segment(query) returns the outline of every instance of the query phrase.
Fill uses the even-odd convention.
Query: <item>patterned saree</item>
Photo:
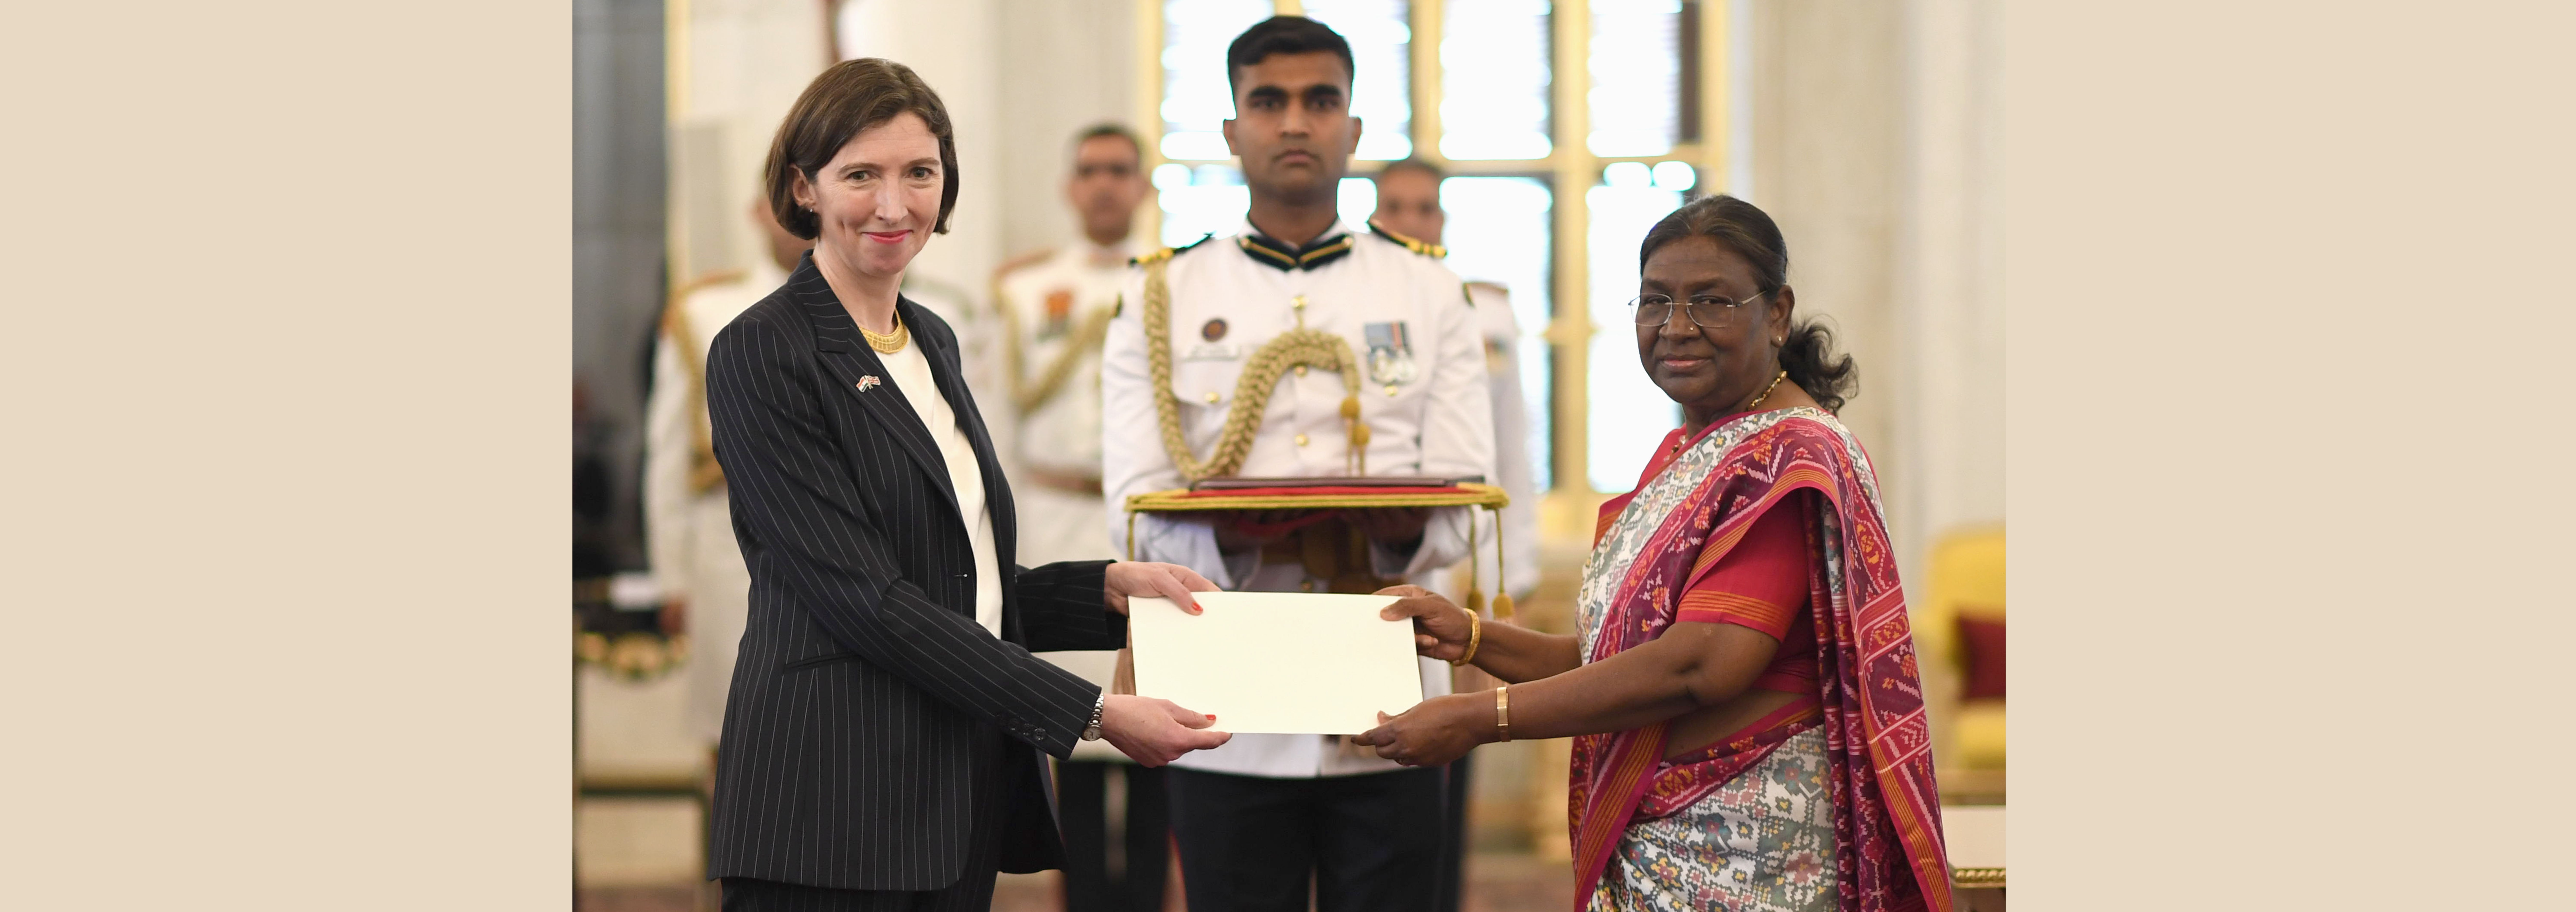
[[[1576,739],[1573,747],[1570,819],[1579,909],[1841,910],[1845,912],[1950,912],[1952,900],[1916,660],[1872,468],[1851,434],[1828,412],[1802,407],[1735,416],[1702,434],[1602,523],[1577,596],[1583,661],[1599,661],[1653,639],[1675,622],[1680,595],[1773,504],[1801,508],[1811,555],[1808,608],[1813,614],[1820,704],[1666,762],[1666,724]]]

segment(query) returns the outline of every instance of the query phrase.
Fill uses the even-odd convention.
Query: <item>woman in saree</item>
[[[1648,376],[1680,405],[1684,420],[1645,466],[1635,489],[1603,505],[1578,596],[1577,634],[1566,636],[1482,621],[1434,593],[1402,586],[1384,617],[1413,619],[1421,654],[1482,668],[1505,686],[1430,699],[1358,738],[1408,765],[1445,764],[1481,742],[1574,736],[1570,816],[1579,908],[1594,910],[1949,910],[1952,905],[1916,662],[1873,471],[1862,449],[1834,414],[1854,387],[1851,358],[1834,356],[1827,329],[1795,320],[1784,239],[1765,212],[1732,196],[1710,196],[1685,205],[1651,229],[1641,247],[1641,294],[1634,304],[1639,355]]]

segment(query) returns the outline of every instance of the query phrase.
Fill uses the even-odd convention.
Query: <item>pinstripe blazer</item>
[[[1001,869],[1024,872],[1058,866],[1062,853],[1040,751],[1065,757],[1088,722],[1099,688],[1030,654],[1030,650],[1115,649],[1125,641],[1125,619],[1103,607],[1104,561],[1016,568],[1013,503],[979,413],[961,380],[956,337],[939,317],[906,299],[897,308],[982,465],[1004,597],[1002,638],[994,638],[973,616],[975,561],[937,445],[807,256],[783,287],[740,315],[715,338],[706,366],[715,451],[728,479],[734,528],[751,574],[749,615],[723,723],[708,873],[845,889],[924,890],[943,888],[965,873],[973,801],[975,728],[986,723],[1013,737],[1003,766],[1010,823],[1003,831]]]

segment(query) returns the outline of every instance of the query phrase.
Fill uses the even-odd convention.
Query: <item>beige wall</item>
[[[2002,522],[2004,502],[2000,206],[2002,183],[1994,0],[1920,0],[1902,4],[1869,0],[1749,0],[1749,198],[1775,215],[1788,239],[1801,312],[1830,319],[1860,366],[1861,392],[1842,414],[1873,456],[1908,596],[1921,606],[1926,552],[1945,531]],[[1926,661],[1922,675],[1937,717],[1955,699],[1958,677],[1944,662]],[[1936,725],[1938,743],[1946,752],[1948,731]]]
[[[1861,391],[1842,416],[1870,451],[1880,474],[1889,518],[1915,594],[1922,551],[1944,530],[2001,520],[2003,505],[2001,451],[2001,309],[1994,278],[2002,260],[1995,216],[2002,178],[1993,150],[1999,119],[1992,99],[1995,76],[1991,0],[1931,0],[1902,4],[1874,0],[1752,0],[1749,35],[1750,199],[1775,215],[1788,239],[1801,313],[1828,318],[1860,365]]]
[[[843,0],[827,28],[822,0],[688,0],[681,97],[675,99],[674,196],[675,250],[702,252],[681,271],[693,275],[746,262],[762,251],[741,210],[758,192],[758,177],[770,138],[796,96],[828,60],[830,43],[837,38],[843,56],[882,56],[912,67],[941,94],[956,124],[962,185],[950,235],[935,239],[916,262],[916,274],[979,295],[992,268],[1007,255],[1073,240],[1076,229],[1060,195],[1068,137],[1093,122],[1129,119],[1132,93],[1133,0],[950,1],[934,4],[888,0]],[[704,255],[710,243],[731,253],[723,258]]]
[[[819,0],[686,0],[685,39],[674,43],[686,56],[675,61],[683,88],[674,99],[673,217],[676,252],[713,247],[732,251],[727,263],[682,263],[685,275],[703,274],[713,268],[736,267],[767,254],[761,236],[749,221],[746,207],[760,196],[760,174],[773,133],[796,97],[829,60]],[[721,152],[701,157],[692,153],[693,131],[709,135],[703,142]],[[687,243],[691,234],[716,237],[712,242]]]
[[[1054,0],[1042,3],[1014,2],[998,27],[1002,89],[999,103],[1010,134],[1001,148],[1002,248],[1007,256],[1077,240],[1079,227],[1064,201],[1061,185],[1069,164],[1069,137],[1092,124],[1108,121],[1122,122],[1144,134],[1154,132],[1134,120],[1134,0]]]
[[[912,66],[941,93],[956,125],[962,184],[951,234],[933,242],[915,263],[914,272],[981,297],[991,272],[1006,256],[1071,240],[1076,231],[1059,189],[1066,165],[1066,139],[1096,120],[1123,119],[1130,109],[1132,0],[1057,0],[1003,4],[994,0],[950,0],[937,4],[882,0],[847,0],[839,21],[846,56],[884,56]]]

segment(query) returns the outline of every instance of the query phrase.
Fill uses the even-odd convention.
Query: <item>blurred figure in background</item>
[[[1102,494],[1100,350],[1134,251],[1129,239],[1134,212],[1152,190],[1142,170],[1141,143],[1132,130],[1102,123],[1076,135],[1065,193],[1085,236],[1080,242],[1019,257],[998,268],[992,286],[1007,401],[988,407],[1016,428],[1015,484],[1021,529],[1020,560],[1030,564],[1119,558],[1107,537],[1108,513]],[[1067,912],[1162,909],[1169,853],[1163,770],[1139,766],[1104,742],[1083,742],[1057,767],[1061,822],[1067,850],[1063,882]],[[1118,652],[1046,652],[1040,656],[1105,688],[1111,685]],[[1123,866],[1112,872],[1106,798],[1113,768],[1124,787]]]
[[[1485,537],[1477,555],[1462,571],[1471,575],[1498,566],[1509,576],[1498,581],[1495,590],[1526,601],[1538,582],[1538,554],[1535,512],[1537,495],[1527,442],[1528,423],[1517,348],[1519,333],[1506,288],[1492,282],[1468,281],[1465,291],[1475,310],[1483,341],[1496,438],[1496,483],[1508,493],[1512,502],[1500,513],[1501,537]],[[1377,207],[1369,224],[1381,232],[1413,238],[1437,250],[1442,244],[1446,218],[1439,192],[1446,175],[1426,160],[1407,159],[1389,164],[1376,175]],[[1466,846],[1471,756],[1462,756],[1448,766],[1444,853],[1440,871],[1441,893],[1435,912],[1454,912],[1458,908]],[[1491,689],[1494,682],[1478,668],[1469,665],[1456,670],[1453,687],[1460,693]],[[1475,588],[1463,581],[1453,587],[1461,591]]]
[[[616,548],[611,521],[613,483],[607,462],[607,429],[590,405],[590,395],[584,384],[576,378],[572,392],[574,457],[573,474],[573,573],[576,580],[602,578],[616,572]]]
[[[727,692],[748,608],[749,573],[733,534],[723,473],[714,457],[705,400],[704,359],[715,334],[758,300],[780,287],[811,244],[779,227],[764,198],[753,200],[749,217],[762,229],[767,256],[745,270],[717,274],[678,289],[664,315],[647,404],[644,483],[645,529],[651,570],[665,598],[664,631],[692,633],[688,729],[713,750],[721,728]]]

